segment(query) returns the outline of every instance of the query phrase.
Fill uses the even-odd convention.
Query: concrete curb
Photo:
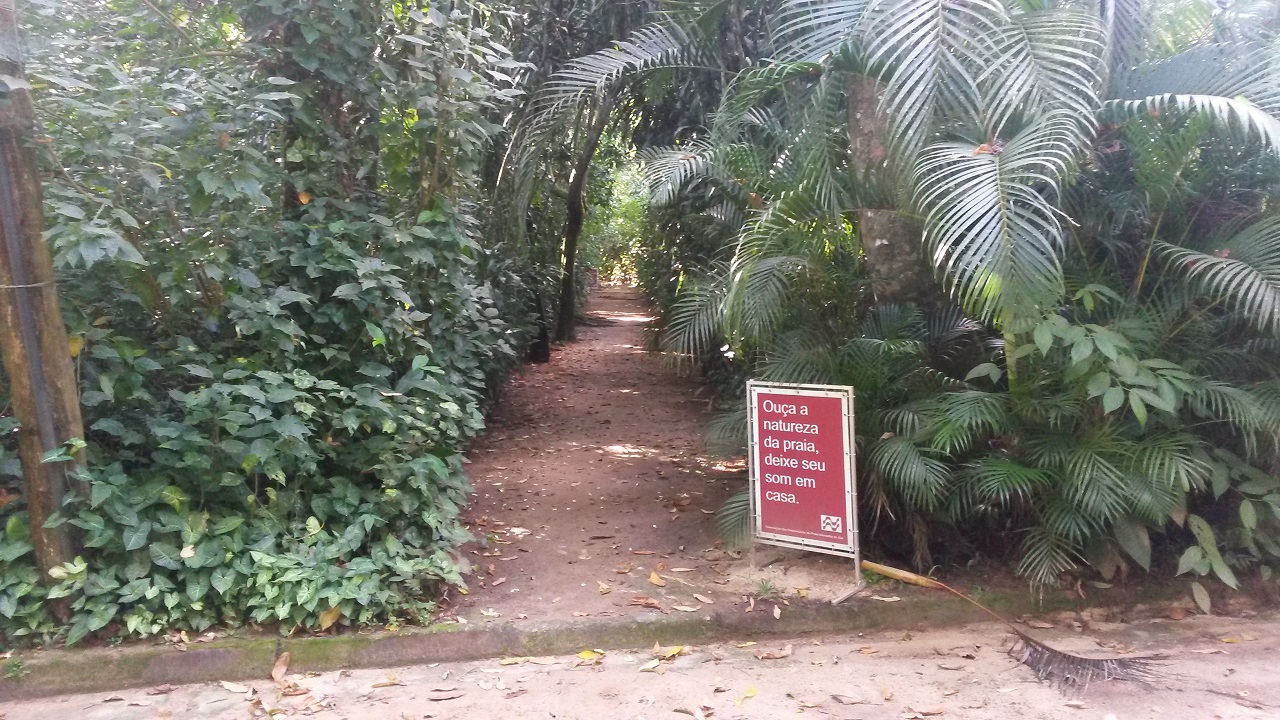
[[[190,646],[184,653],[171,646],[153,645],[25,652],[18,656],[20,678],[0,679],[0,702],[65,694],[104,692],[136,687],[267,678],[279,653],[291,652],[291,670],[320,672],[348,668],[374,668],[504,657],[571,654],[587,648],[609,649],[642,648],[654,644],[696,643],[894,630],[920,631],[938,627],[955,626],[991,619],[979,609],[947,595],[909,596],[891,603],[863,599],[836,606],[824,603],[784,606],[779,619],[772,617],[772,603],[761,602],[754,613],[720,610],[708,613],[679,613],[564,622],[496,623],[484,626],[442,625],[400,631],[292,639],[269,637],[235,638]],[[979,599],[1009,617],[1082,607],[1079,602],[1064,598],[1037,600],[1025,592],[984,593]],[[1149,587],[1128,602],[1159,603],[1169,599],[1168,588]]]

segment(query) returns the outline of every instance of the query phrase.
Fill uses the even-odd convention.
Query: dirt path
[[[636,596],[650,597],[663,606],[698,607],[693,588],[709,600],[717,579],[716,553],[710,517],[733,486],[734,471],[699,453],[706,419],[706,401],[695,398],[696,386],[663,365],[661,355],[644,351],[642,330],[651,319],[635,289],[607,286],[593,294],[577,341],[554,351],[551,363],[530,366],[510,383],[486,437],[472,450],[470,473],[477,490],[466,519],[482,542],[465,549],[477,569],[467,596],[456,598],[454,612],[466,622],[487,623],[636,614],[647,610],[631,604]],[[649,582],[654,571],[664,588]]]
[[[81,720],[240,720],[257,717],[314,717],[318,720],[418,720],[424,718],[515,718],[575,720],[693,718],[752,720],[796,717],[818,720],[1006,720],[1013,718],[1060,720],[1248,720],[1280,717],[1280,695],[1274,675],[1274,661],[1280,651],[1280,619],[1274,616],[1247,620],[1205,617],[1135,623],[1083,634],[1058,629],[1036,631],[1062,648],[1104,655],[1157,651],[1170,654],[1166,678],[1150,686],[1121,682],[1095,684],[1081,700],[1063,696],[1001,651],[1007,636],[1002,627],[990,624],[918,634],[884,633],[782,642],[662,648],[669,662],[654,662],[654,652],[643,650],[580,656],[514,658],[288,676],[278,688],[268,679],[224,687],[216,683],[71,696],[21,703],[0,703],[0,717],[17,720],[75,717]],[[787,657],[761,660],[765,650]]]

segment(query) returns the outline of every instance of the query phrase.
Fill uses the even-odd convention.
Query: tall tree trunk
[[[573,339],[575,335],[574,321],[576,310],[576,278],[575,269],[577,248],[584,220],[584,194],[591,163],[611,113],[614,98],[606,95],[600,102],[596,110],[596,115],[587,131],[580,154],[573,170],[568,189],[564,243],[564,258],[556,334],[556,341],[565,341]]]
[[[44,525],[59,510],[68,491],[75,485],[72,462],[42,463],[43,456],[69,440],[84,436],[76,382],[69,350],[68,337],[59,306],[49,247],[42,237],[43,210],[40,181],[30,145],[34,116],[21,59],[14,0],[0,0],[0,73],[9,87],[0,102],[0,344],[16,417],[20,422],[18,448],[24,478],[29,530],[42,578],[49,582],[48,569],[73,559],[77,551],[75,535],[67,522],[51,529]]]
[[[878,303],[922,304],[936,295],[931,271],[923,257],[923,229],[917,220],[892,208],[894,197],[883,189],[897,187],[888,150],[888,122],[879,108],[878,82],[873,78],[855,74],[847,85],[848,119],[851,163],[857,182],[861,210],[857,218],[858,234],[870,273],[874,297]]]

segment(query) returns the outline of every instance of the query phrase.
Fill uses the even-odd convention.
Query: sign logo
[[[843,531],[842,526],[842,518],[838,516],[825,515],[821,515],[821,529],[826,532],[838,533]]]

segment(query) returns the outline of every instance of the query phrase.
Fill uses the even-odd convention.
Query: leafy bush
[[[499,128],[491,119],[514,95],[481,74],[513,63],[468,11],[430,17],[397,4],[247,2],[191,8],[182,37],[195,53],[156,56],[156,39],[174,33],[147,3],[62,5],[30,17],[38,45],[30,69],[48,142],[48,223],[81,382],[88,445],[82,492],[61,513],[82,535],[84,556],[56,570],[56,586],[38,584],[21,501],[0,507],[0,638],[153,634],[166,630],[252,623],[292,628],[427,618],[447,584],[462,584],[467,565],[454,548],[468,536],[458,517],[470,490],[462,454],[526,341],[525,289],[499,243],[481,244],[475,212],[487,142]],[[0,477],[17,485],[11,420],[0,421]],[[416,163],[425,142],[441,144],[432,162]],[[223,35],[227,22],[244,32]]]

